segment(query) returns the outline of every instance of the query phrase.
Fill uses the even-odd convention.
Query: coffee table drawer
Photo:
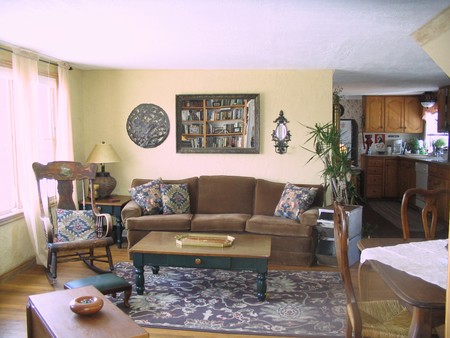
[[[189,267],[216,268],[221,269],[229,269],[231,266],[231,259],[226,257],[197,256],[172,255],[168,257],[168,266]]]

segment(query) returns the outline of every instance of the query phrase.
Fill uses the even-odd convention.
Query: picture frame
[[[184,95],[176,95],[176,153],[238,153],[255,154],[260,152],[260,94],[188,94]],[[199,130],[198,134],[190,132]]]

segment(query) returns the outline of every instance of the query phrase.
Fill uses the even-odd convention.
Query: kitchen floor
[[[367,201],[363,208],[363,228],[367,229],[368,233],[371,237],[387,238],[388,237],[402,237],[401,222],[400,217],[396,226],[391,222],[386,219],[383,215],[375,211],[371,206],[371,201]],[[436,238],[448,238],[448,226],[436,232]],[[423,237],[423,232],[411,232],[411,237],[416,238]],[[413,215],[419,219],[421,218],[419,210],[413,210]],[[385,200],[383,201],[377,200],[377,203],[384,203],[388,204],[394,202],[391,200]]]

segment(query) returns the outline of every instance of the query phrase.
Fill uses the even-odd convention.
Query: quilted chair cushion
[[[309,209],[312,204],[317,193],[317,189],[313,188],[301,187],[296,186],[290,183],[286,183],[285,187],[279,202],[274,212],[274,216],[291,219],[295,220],[300,221],[300,215],[304,212]]]
[[[97,237],[96,230],[95,217],[92,210],[73,210],[57,209],[56,213],[57,225],[56,242],[68,242],[82,240],[94,239]]]
[[[190,214],[190,201],[188,188],[188,184],[167,184],[161,183],[160,187],[163,204],[163,215],[178,214]]]
[[[161,179],[157,179],[150,182],[129,189],[132,198],[143,210],[143,215],[150,215],[161,214],[163,210],[163,205],[161,197],[160,184],[162,183]]]

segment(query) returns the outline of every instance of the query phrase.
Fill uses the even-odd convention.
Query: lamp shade
[[[100,144],[96,144],[87,159],[88,163],[101,163],[101,171],[97,173],[96,178],[93,184],[98,186],[98,197],[103,198],[109,197],[116,186],[116,180],[110,176],[109,172],[105,172],[105,163],[110,163],[121,162],[119,157],[111,145],[104,142]]]
[[[107,143],[103,142],[100,144],[96,144],[88,157],[86,162],[91,163],[111,163],[120,162],[120,158],[119,157],[112,146],[109,144],[105,144]]]

